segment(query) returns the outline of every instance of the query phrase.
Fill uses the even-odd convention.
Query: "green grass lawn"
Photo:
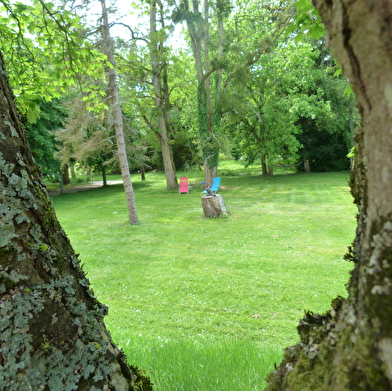
[[[220,219],[204,219],[200,198],[202,171],[178,172],[178,176],[188,176],[192,187],[189,195],[166,191],[163,173],[148,173],[146,182],[133,177],[140,225],[132,226],[127,223],[127,212],[122,185],[53,197],[56,212],[82,262],[98,298],[109,307],[109,315],[104,319],[115,340],[125,351],[131,363],[146,369],[159,391],[263,390],[265,374],[272,368],[274,360],[279,360],[282,348],[298,341],[296,326],[304,311],[325,312],[335,295],[344,295],[351,265],[342,258],[354,238],[356,210],[348,188],[348,172],[303,175],[281,172],[273,177],[262,177],[255,167],[246,169],[232,162],[221,162],[221,191],[230,215]]]

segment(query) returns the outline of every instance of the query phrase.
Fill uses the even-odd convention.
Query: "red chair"
[[[189,192],[189,187],[188,178],[186,177],[181,177],[180,180],[179,190],[179,194],[184,194],[184,193],[188,194]]]

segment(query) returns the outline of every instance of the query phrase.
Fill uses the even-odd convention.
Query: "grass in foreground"
[[[269,372],[273,369],[273,363],[280,360],[281,350],[277,348],[267,347],[260,347],[251,341],[243,340],[228,340],[217,342],[213,341],[198,343],[185,339],[181,339],[159,344],[152,340],[141,353],[133,347],[129,357],[129,362],[140,362],[144,363],[144,368],[154,381],[154,389],[159,390],[205,391],[219,391],[238,390],[255,391],[264,389],[264,380]]]
[[[133,177],[140,226],[128,225],[124,193],[121,184],[53,198],[58,216],[76,251],[80,252],[82,261],[99,299],[111,308],[106,321],[116,342],[123,347],[132,363],[146,369],[156,385],[156,391],[195,390],[263,390],[263,362],[268,373],[274,360],[278,360],[281,348],[297,342],[296,326],[305,309],[320,313],[328,309],[331,299],[339,294],[344,295],[350,265],[343,261],[343,256],[354,237],[355,213],[347,183],[348,173],[298,174],[283,174],[268,178],[260,177],[251,168],[246,172],[236,164],[223,162],[221,192],[231,214],[227,218],[206,220],[203,216],[200,198],[202,173],[195,171],[178,174],[188,176],[193,186],[189,195],[179,195],[176,191],[166,192],[163,173],[150,173],[144,183]]]

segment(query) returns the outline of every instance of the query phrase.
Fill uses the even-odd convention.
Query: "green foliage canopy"
[[[27,131],[27,136],[34,157],[42,172],[45,176],[58,177],[60,170],[60,162],[55,156],[57,149],[55,137],[55,131],[62,128],[67,113],[65,107],[56,98],[49,102],[42,102],[40,106],[40,113],[39,118],[35,123],[29,124]]]
[[[97,78],[102,76],[104,65],[106,65],[105,56],[95,49],[93,43],[89,40],[83,27],[80,17],[63,6],[57,6],[53,3],[40,0],[32,0],[29,5],[19,2],[14,3],[7,0],[0,0],[0,50],[3,54],[6,62],[11,84],[14,90],[19,108],[28,118],[30,122],[36,121],[42,99],[49,101],[54,98],[60,98],[71,87],[76,85],[85,91],[89,91],[90,100],[100,99],[101,91],[93,88],[79,76],[83,75]]]

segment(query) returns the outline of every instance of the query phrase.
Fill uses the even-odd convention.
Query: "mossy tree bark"
[[[282,364],[270,377],[267,390],[313,390],[392,390],[392,382],[392,275],[392,94],[392,4],[390,0],[313,0],[329,33],[330,45],[345,74],[349,79],[356,94],[362,118],[363,129],[357,133],[356,159],[351,179],[352,193],[359,210],[355,242],[347,257],[355,263],[348,286],[348,299],[334,299],[332,309],[325,315],[307,314],[298,327],[301,340],[299,344],[286,350]]]
[[[80,267],[80,263],[56,217],[38,168],[33,160],[24,131],[18,116],[0,52],[0,261],[0,390],[132,390],[151,390],[149,380],[143,377],[137,369],[127,365],[124,354],[114,345],[102,319],[107,311],[106,307],[98,302],[89,287],[89,282]]]

